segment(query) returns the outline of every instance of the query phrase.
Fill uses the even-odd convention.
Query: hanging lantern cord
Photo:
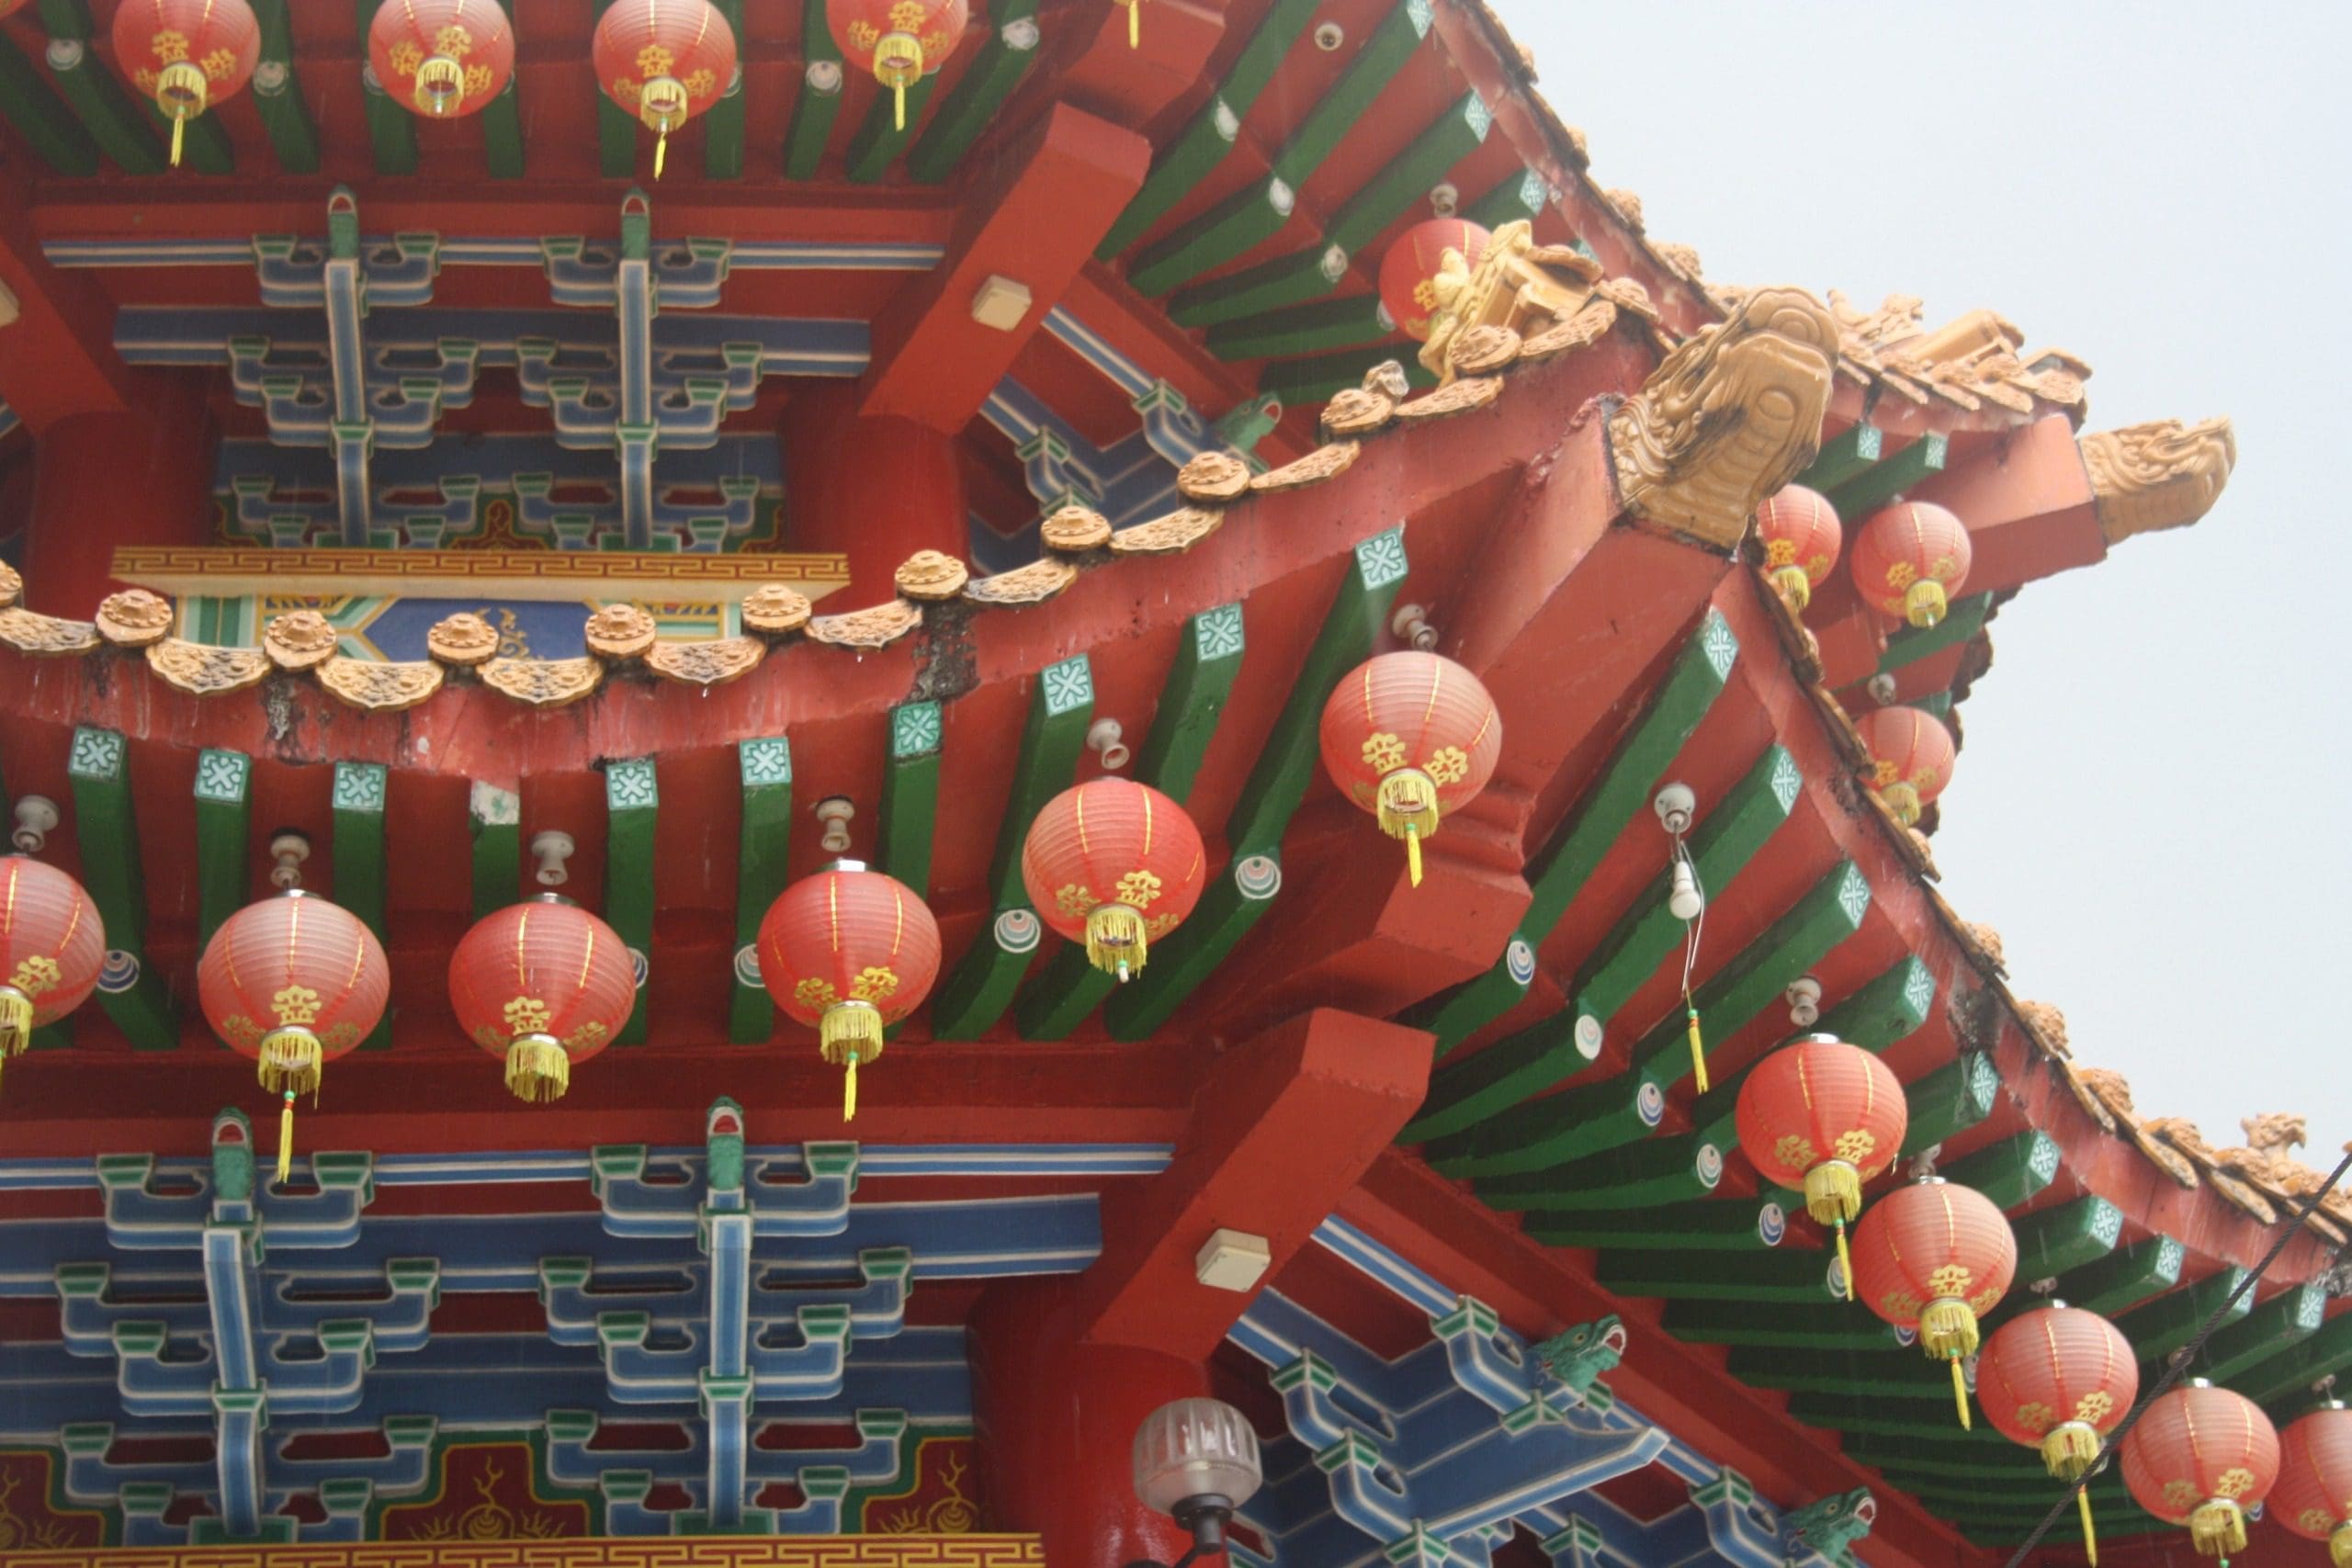
[[[2303,1196],[2290,1224],[2281,1226],[2272,1247],[2257,1265],[2248,1270],[2226,1300],[2216,1307],[2181,1354],[2175,1358],[2163,1377],[2146,1392],[2107,1438],[2105,1451],[2114,1452],[2148,1408],[2187,1375],[2201,1348],[2221,1324],[2228,1320],[2241,1301],[2301,1231],[2303,1224],[2352,1168],[2352,1147],[2317,1189]],[[2067,1511],[2069,1498],[2083,1499],[2084,1527],[2088,1529],[2086,1492],[2092,1479],[2105,1469],[2105,1458],[2089,1469],[2054,1506],[2007,1563],[2005,1568],[2022,1568],[2035,1549]]]
[[[1681,983],[1696,1093],[1704,1095],[1710,1089],[1700,1016],[1692,992],[1692,982],[1702,937],[1706,905],[1703,885],[1699,882],[1698,870],[1681,833],[1672,836],[1672,863],[1687,868],[1693,886],[1698,890],[1701,901],[1697,915],[1686,922],[1686,943],[1681,974]]]

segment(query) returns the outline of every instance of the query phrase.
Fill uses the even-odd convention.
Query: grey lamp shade
[[[1137,1496],[1148,1507],[1167,1515],[1186,1499],[1215,1495],[1238,1506],[1254,1495],[1262,1482],[1262,1466],[1256,1435],[1242,1413],[1221,1402],[1204,1397],[1174,1401],[1150,1414],[1137,1430],[1133,1446],[1133,1477]]]

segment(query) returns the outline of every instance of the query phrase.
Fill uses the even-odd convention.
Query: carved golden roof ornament
[[[780,584],[763,584],[743,600],[739,609],[744,629],[771,637],[785,635],[804,628],[811,618],[812,607],[809,599],[797,591]]]
[[[1223,524],[1225,513],[1220,508],[1188,507],[1115,533],[1109,543],[1113,553],[1124,555],[1182,553],[1215,534]]]
[[[1831,390],[1838,327],[1827,310],[1810,295],[1793,288],[1764,288],[1748,295],[1738,313],[1701,332],[1670,353],[1638,393],[1611,414],[1609,437],[1621,494],[1628,511],[1659,527],[1728,552],[1737,546],[1758,504],[1795,478],[1815,457]]]
[[[1013,570],[969,581],[963,590],[964,599],[986,604],[1016,605],[1040,603],[1058,595],[1077,581],[1080,570],[1069,561],[1050,555]]]
[[[1249,465],[1226,451],[1211,451],[1199,454],[1186,462],[1179,471],[1176,487],[1186,500],[1198,503],[1223,503],[1236,500],[1247,491],[1252,475]]]
[[[1702,276],[1702,260],[1695,247],[1677,243],[1653,241],[1650,248],[1668,268],[1687,282],[1699,282]]]
[[[756,637],[741,637],[694,641],[658,641],[645,657],[646,665],[659,676],[676,682],[706,688],[736,681],[757,668],[766,655],[766,644]]]
[[[1348,388],[1336,392],[1321,412],[1320,422],[1326,435],[1340,439],[1360,438],[1378,431],[1391,422],[1397,400],[1380,391],[1365,388]]]
[[[18,607],[0,608],[0,641],[25,653],[40,657],[80,656],[101,647],[101,638],[94,623],[66,620],[41,615]]]
[[[919,629],[922,624],[921,611],[904,600],[894,599],[880,605],[855,612],[811,618],[806,629],[810,639],[831,645],[862,649],[880,649]]]
[[[426,633],[426,650],[431,659],[445,664],[464,667],[479,666],[498,656],[501,638],[495,629],[481,615],[463,611],[440,619]]]
[[[1499,376],[1453,380],[1431,392],[1398,405],[1396,417],[1399,423],[1408,424],[1428,422],[1475,412],[1497,401],[1504,385]]]
[[[171,603],[146,590],[133,588],[108,594],[96,608],[94,623],[100,637],[117,648],[143,648],[169,637],[175,615]]]
[[[659,632],[655,621],[648,613],[633,604],[620,603],[604,606],[589,617],[585,630],[585,642],[590,652],[599,658],[615,661],[626,661],[639,658],[653,646]]]
[[[339,638],[335,628],[318,611],[298,610],[273,616],[265,626],[262,644],[264,652],[278,669],[299,671],[316,668],[335,656]]]
[[[2030,1039],[2046,1055],[2056,1057],[2071,1056],[2064,1012],[2054,1004],[2034,1000],[2018,1001],[2016,1008],[2017,1014]]]
[[[2155,421],[2082,436],[2078,443],[2090,480],[2100,530],[2109,546],[2136,535],[2192,525],[2208,513],[2224,490],[2237,457],[2231,420],[2219,416],[2189,426],[2177,420]]]
[[[170,638],[150,645],[145,655],[152,670],[175,688],[199,697],[223,694],[256,685],[269,674],[272,666],[260,649],[217,647]]]
[[[1597,294],[1572,316],[1526,339],[1521,345],[1520,357],[1522,362],[1544,359],[1589,347],[1603,339],[1618,321],[1618,308],[1612,301]]]
[[[1522,338],[1510,327],[1482,324],[1472,326],[1453,336],[1449,350],[1449,367],[1454,375],[1473,377],[1496,374],[1519,358]]]
[[[1963,922],[1966,931],[1977,949],[1991,964],[1996,970],[2005,971],[2006,967],[2002,940],[1997,931],[1988,923],[1978,921]]]
[[[1385,396],[1393,403],[1399,403],[1410,396],[1412,389],[1408,376],[1400,361],[1391,359],[1379,362],[1367,370],[1362,383],[1363,389]]]
[[[1113,525],[1100,513],[1084,506],[1071,505],[1060,508],[1044,520],[1040,527],[1041,540],[1046,549],[1062,554],[1081,554],[1103,547],[1110,542]]]
[[[1644,217],[1642,202],[1638,194],[1628,188],[1608,188],[1601,193],[1604,198],[1629,227],[1638,233],[1644,230]]]
[[[321,685],[331,694],[350,706],[371,712],[401,711],[419,705],[437,693],[446,679],[441,666],[432,661],[386,662],[337,656],[329,658],[317,668],[316,676]]]
[[[1507,327],[1522,340],[1574,317],[1592,296],[1603,271],[1599,263],[1570,247],[1537,245],[1531,222],[1523,220],[1498,228],[1475,270],[1459,251],[1447,250],[1431,285],[1440,303],[1419,356],[1421,364],[1446,382],[1455,374],[1454,340],[1478,327]]]
[[[962,561],[937,550],[922,550],[897,568],[893,580],[899,592],[908,599],[927,602],[944,602],[957,597],[969,579],[969,570]]]
[[[0,562],[0,608],[14,606],[19,603],[23,590],[23,580],[15,568],[5,562]]]
[[[481,666],[481,682],[508,696],[536,707],[548,708],[562,706],[582,699],[596,690],[604,677],[604,663],[595,658],[548,660],[527,658],[497,658]]]
[[[1329,442],[1295,461],[1255,477],[1250,482],[1251,491],[1261,493],[1279,493],[1337,479],[1353,466],[1362,450],[1359,442]]]

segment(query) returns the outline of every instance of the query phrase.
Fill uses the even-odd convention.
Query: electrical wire
[[[2212,1313],[2152,1390],[2146,1392],[2105,1442],[2101,1461],[2075,1482],[2010,1559],[2005,1568],[2022,1568],[2029,1555],[2077,1503],[2095,1477],[2106,1470],[2105,1454],[2117,1451],[2125,1437],[2156,1400],[2185,1378],[2197,1354],[2239,1302],[2264,1276],[2322,1201],[2352,1169],[2352,1145],[2347,1145],[2346,1154],[2319,1188],[2304,1197],[2290,1224],[2283,1227],[2269,1251]]]

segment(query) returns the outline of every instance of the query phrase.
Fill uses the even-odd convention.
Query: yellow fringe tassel
[[[1126,904],[1098,905],[1089,915],[1086,930],[1086,950],[1091,963],[1099,969],[1114,975],[1123,984],[1145,965],[1148,956],[1147,925],[1141,911]]]
[[[1411,885],[1419,886],[1422,879],[1421,840],[1437,832],[1441,818],[1437,784],[1426,773],[1410,768],[1395,771],[1381,779],[1376,798],[1376,821],[1385,834],[1407,841]]]
[[[871,1003],[853,1000],[830,1006],[820,1019],[820,1051],[826,1062],[845,1066],[844,1122],[854,1121],[856,1111],[858,1068],[861,1063],[877,1060],[885,1051],[884,1021],[880,1013]]]
[[[1861,1184],[1858,1169],[1847,1161],[1832,1159],[1815,1166],[1804,1174],[1803,1187],[1808,1215],[1818,1223],[1826,1224],[1856,1219],[1861,1207]]]
[[[1965,1302],[1953,1298],[1939,1298],[1928,1303],[1920,1314],[1920,1340],[1928,1355],[1939,1359],[1966,1356],[1976,1352],[1980,1341],[1976,1316]]]
[[[1911,626],[1923,628],[1934,626],[1945,618],[1948,608],[1947,594],[1941,583],[1932,577],[1915,581],[1905,594],[1905,617]]]
[[[1909,826],[1917,824],[1923,809],[1917,788],[1908,783],[1897,782],[1884,786],[1877,793],[1903,825]]]
[[[2084,1421],[2068,1421],[2052,1427],[2041,1439],[2040,1446],[2049,1474],[2059,1479],[2071,1482],[2085,1474],[2097,1461],[2101,1450],[2101,1439],[2096,1429]]]
[[[1801,614],[1809,606],[1811,581],[1802,567],[1789,566],[1772,570],[1770,579],[1777,592],[1792,613]]]
[[[905,130],[906,117],[906,90],[904,81],[894,84],[895,102],[895,129],[901,132]]]
[[[2232,1500],[2217,1498],[2202,1502],[2190,1515],[2189,1527],[2195,1550],[2202,1556],[2226,1558],[2232,1553],[2245,1551],[2247,1543],[2245,1517],[2238,1504]]]
[[[293,1094],[316,1093],[322,1072],[323,1053],[319,1038],[307,1028],[292,1027],[275,1030],[263,1036],[258,1055],[257,1072],[260,1084],[270,1091],[286,1091]]]
[[[1841,1218],[1835,1223],[1836,1245],[1841,1270],[1845,1299],[1851,1302],[1857,1299],[1845,1221]]]
[[[185,118],[173,117],[170,153],[170,165],[175,168],[181,165],[184,143]]]
[[[2334,1568],[2352,1568],[2352,1521],[2338,1526],[2331,1534],[2329,1547]]]
[[[2087,1561],[2091,1568],[2096,1568],[2098,1561],[2091,1502],[2087,1488],[2077,1492],[2077,1499],[2083,1537]]]
[[[1962,1357],[1954,1353],[1950,1359],[1950,1362],[1959,1423],[1965,1431],[1973,1429],[1971,1408]]]
[[[666,126],[658,132],[656,154],[653,165],[654,177],[658,180],[662,178],[665,168],[668,130]]]
[[[527,1033],[514,1040],[508,1047],[505,1061],[505,1083],[511,1093],[526,1103],[549,1103],[563,1097],[569,1087],[569,1055],[560,1043],[549,1035]]]
[[[1131,49],[1139,49],[1140,38],[1140,0],[1125,0],[1128,10],[1130,43]]]
[[[293,1149],[296,1092],[289,1089],[283,1093],[276,1175],[277,1181],[282,1185],[290,1179]]]
[[[33,1000],[22,991],[12,986],[0,986],[0,1058],[23,1053],[28,1048],[35,1013]]]
[[[1706,1065],[1700,1017],[1695,1007],[1687,1006],[1688,1036],[1690,1048],[1696,1093],[1704,1094],[1710,1091],[1710,1083]]]

